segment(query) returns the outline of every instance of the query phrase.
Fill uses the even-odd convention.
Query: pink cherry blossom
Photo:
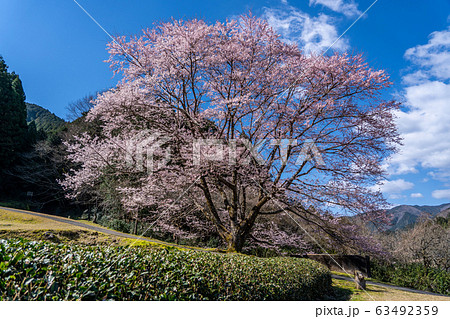
[[[250,15],[222,23],[208,24],[202,20],[174,21],[162,24],[135,37],[119,37],[109,45],[111,68],[123,78],[116,87],[100,95],[88,115],[88,120],[99,120],[103,123],[101,136],[94,137],[84,134],[69,146],[71,160],[79,164],[79,169],[68,173],[63,183],[72,196],[79,196],[109,176],[116,181],[115,186],[124,208],[132,214],[145,210],[153,212],[156,227],[167,229],[182,236],[192,231],[215,230],[227,245],[228,250],[241,251],[246,240],[256,242],[258,236],[265,237],[264,242],[282,244],[298,242],[298,247],[307,247],[300,237],[288,236],[263,215],[280,213],[294,205],[301,219],[310,222],[323,232],[322,223],[333,224],[327,214],[341,215],[362,214],[367,218],[380,218],[380,212],[386,204],[380,193],[376,193],[367,187],[383,178],[382,161],[393,152],[400,141],[394,122],[393,113],[398,107],[398,102],[383,99],[382,91],[392,84],[384,71],[371,69],[361,55],[335,54],[328,56],[306,55],[295,45],[286,45],[265,21]],[[224,156],[203,156],[197,166],[193,158],[193,146],[198,140],[221,140],[226,151]],[[302,150],[304,141],[312,141],[324,159],[324,166],[307,158]],[[245,142],[255,145],[261,143],[260,154],[264,161],[263,165],[251,156]],[[287,139],[296,141],[283,150],[281,144],[270,144],[273,139]],[[156,140],[148,141],[151,134],[169,139],[165,143],[152,148]],[[357,238],[356,229],[340,226],[349,239]],[[204,153],[215,154],[213,146],[204,146]],[[143,155],[137,149],[144,144],[147,152]],[[230,153],[236,158],[230,163]],[[164,161],[168,152],[171,159]]]

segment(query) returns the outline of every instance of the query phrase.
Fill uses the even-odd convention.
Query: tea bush
[[[274,258],[262,258],[233,254],[217,254],[204,252],[169,249],[113,247],[71,245],[19,240],[1,240],[0,245],[0,300],[7,300],[316,300],[321,299],[331,291],[331,276],[327,269],[314,261],[282,257]]]

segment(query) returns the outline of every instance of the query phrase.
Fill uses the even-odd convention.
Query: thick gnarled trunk
[[[229,252],[241,252],[244,245],[246,239],[244,235],[238,232],[234,233],[236,234],[232,234],[227,243],[227,246],[226,251]]]
[[[236,175],[233,175],[233,183],[223,179],[211,182],[207,181],[206,177],[200,178],[200,187],[205,195],[206,203],[205,216],[214,224],[219,235],[226,245],[226,252],[241,252],[255,222],[263,205],[268,201],[268,197],[260,197],[258,201],[252,208],[247,211],[245,209],[248,205],[246,195],[240,196],[238,191]],[[210,189],[212,184],[217,189],[222,199],[222,204],[219,204],[226,210],[228,214],[227,218],[229,222],[224,222],[218,212],[217,204],[214,200]],[[228,189],[230,196],[225,192],[224,188]]]

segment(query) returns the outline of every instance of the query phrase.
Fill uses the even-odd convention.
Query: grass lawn
[[[22,238],[30,240],[46,240],[58,243],[76,243],[92,245],[104,244],[111,245],[153,246],[162,248],[169,247],[175,247],[178,249],[191,249],[207,251],[213,251],[216,249],[210,248],[202,248],[170,244],[153,238],[151,242],[145,240],[135,239],[112,235],[61,222],[53,220],[43,217],[16,212],[8,211],[0,208],[0,238]],[[89,221],[83,220],[76,220],[76,222],[96,227],[100,229],[109,230],[107,228]],[[57,216],[62,220],[70,220],[67,218]]]
[[[380,301],[450,301],[450,297],[438,296],[415,293],[408,292],[395,289],[382,287],[369,284],[368,283],[366,291],[355,288],[355,283],[350,281],[337,279],[333,278],[333,287],[338,300],[363,301],[373,301],[371,300]]]
[[[73,225],[52,220],[44,217],[27,215],[22,213],[9,211],[0,209],[0,238],[23,238],[31,240],[46,240],[54,242],[73,242],[90,245],[99,244],[129,244],[129,242],[123,238],[97,232]]]
[[[20,230],[23,231],[46,230],[83,230],[82,228],[72,225],[52,220],[42,217],[28,215],[16,212],[7,211],[7,210],[0,209],[0,230],[5,230],[16,231]]]

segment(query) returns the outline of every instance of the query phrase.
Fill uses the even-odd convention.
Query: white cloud
[[[283,9],[265,8],[263,18],[267,20],[274,30],[278,32],[287,43],[296,43],[307,53],[315,52],[319,53],[329,48],[339,36],[336,26],[333,24],[333,20],[330,16],[323,14],[313,17],[306,13],[291,6],[285,6]],[[332,49],[344,51],[349,48],[347,39],[341,39],[333,45]]]
[[[358,10],[357,5],[354,1],[334,0],[310,0],[309,4],[311,5],[315,5],[319,4],[328,8],[336,12],[341,13],[348,17],[357,16],[361,14],[361,11]]]
[[[397,124],[400,132],[403,138],[403,145],[399,153],[393,156],[391,162],[391,167],[396,174],[417,173],[417,166],[432,169],[437,169],[446,175],[450,173],[450,138],[449,134],[450,130],[450,85],[442,82],[434,81],[430,81],[425,83],[406,88],[406,102],[411,108],[407,111],[399,111],[396,113],[397,117]]]
[[[441,190],[436,190],[432,192],[432,197],[436,199],[450,199],[450,189],[443,189]]]
[[[429,36],[429,40],[427,44],[414,47],[406,50],[404,57],[416,65],[421,68],[420,69],[404,77],[404,81],[408,83],[415,84],[428,80],[429,77],[433,77],[439,80],[448,80],[450,77],[450,27],[446,30],[433,32]]]
[[[410,194],[411,198],[423,198],[423,194],[421,193],[414,193]]]
[[[449,52],[450,46],[450,29],[439,32],[433,32],[430,36],[428,44],[417,46],[406,51],[405,56],[408,60],[412,61],[416,69],[403,78],[408,84],[404,92],[406,110],[396,112],[398,129],[403,139],[403,144],[399,153],[395,154],[390,161],[389,172],[395,174],[417,173],[419,166],[430,170],[429,175],[436,179],[444,180],[450,178],[450,56]]]
[[[398,180],[386,181],[385,181],[370,188],[374,191],[380,191],[383,193],[398,194],[406,190],[410,189],[414,187],[414,184],[403,179],[396,179]],[[391,194],[390,198],[398,198],[398,196],[392,196]]]

